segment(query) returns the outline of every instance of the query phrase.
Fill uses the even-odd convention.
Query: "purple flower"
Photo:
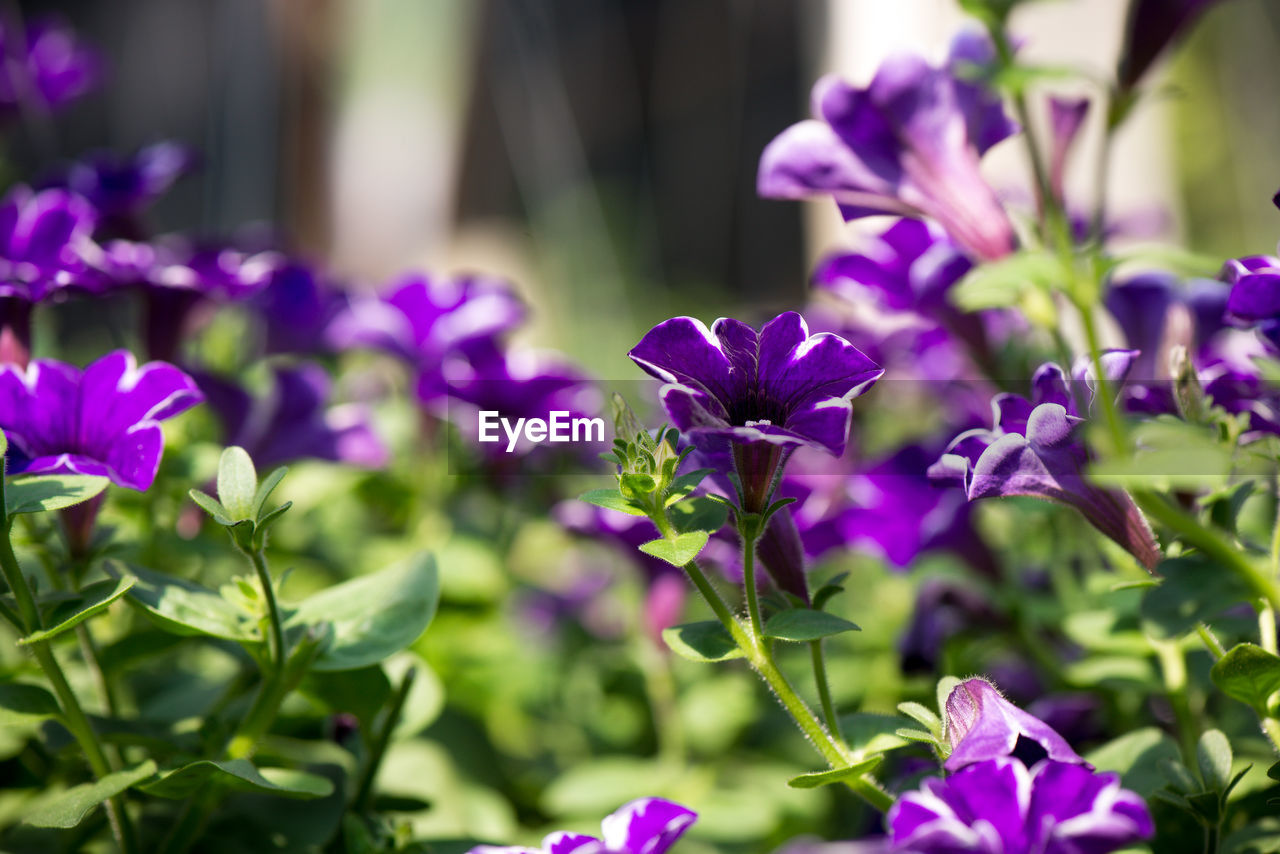
[[[971,79],[970,69],[990,63],[992,48],[981,38],[966,34],[955,41],[947,68],[934,68],[915,55],[897,55],[884,62],[867,88],[856,88],[834,77],[825,77],[815,85],[812,98],[815,119],[801,122],[784,131],[762,152],[757,187],[763,197],[793,199],[828,195],[838,203],[846,220],[883,213],[936,219],[966,251],[981,259],[1001,258],[1014,250],[1015,238],[1009,219],[978,170],[980,154],[1016,130],[996,98]]]
[[[716,460],[731,452],[746,512],[761,512],[785,459],[798,446],[813,446],[839,457],[847,442],[852,412],[851,399],[862,393],[884,372],[869,359],[841,337],[826,332],[811,336],[801,315],[789,311],[768,322],[758,331],[739,321],[721,317],[709,330],[700,321],[684,316],[665,321],[652,329],[628,354],[642,369],[666,383],[660,392],[663,404],[674,425],[696,446]]]
[[[364,346],[382,349],[422,367],[437,366],[447,353],[478,343],[484,345],[517,326],[525,317],[524,306],[507,283],[497,278],[484,276],[432,277],[422,273],[409,273],[392,285],[391,292],[380,298],[353,301],[349,309],[336,319],[328,333],[335,346],[343,348]]]
[[[1152,836],[1154,825],[1143,800],[1135,793],[1120,787],[1118,774],[1095,773],[1079,765],[1044,759],[1029,769],[1016,758],[1000,758],[979,762],[944,779],[927,779],[920,790],[903,794],[886,816],[893,854],[958,854],[963,851],[984,854],[1106,854]]]
[[[1089,98],[1049,97],[1051,143],[1049,173],[1050,189],[1061,203],[1065,201],[1065,177],[1068,158],[1086,118],[1090,105]]]
[[[945,704],[945,731],[952,750],[944,765],[947,771],[956,771],[975,763],[1014,755],[1021,738],[1039,745],[1048,759],[1060,762],[1087,764],[1071,748],[1063,738],[1046,724],[1004,699],[994,685],[981,678],[971,678],[961,683],[952,690]]]
[[[143,492],[150,487],[158,469],[165,440],[159,423],[188,409],[204,399],[192,378],[170,364],[154,361],[138,367],[131,353],[121,350],[108,354],[82,370],[54,360],[35,360],[24,370],[12,365],[0,366],[0,428],[8,435],[10,471],[17,473],[71,473],[106,476],[115,484]]]
[[[581,854],[664,854],[697,818],[697,814],[681,805],[658,798],[645,798],[629,802],[603,820],[601,838],[563,831],[555,832],[544,838],[541,849],[516,846],[479,846],[472,848],[468,854]]]
[[[0,363],[26,365],[30,350],[30,318],[32,306],[62,287],[85,283],[87,271],[85,257],[95,249],[91,237],[97,214],[83,198],[62,190],[47,190],[36,193],[19,184],[11,189],[0,203]]]
[[[962,486],[969,500],[1018,495],[1044,498],[1074,507],[1097,529],[1127,549],[1148,568],[1155,566],[1161,555],[1151,529],[1126,492],[1090,485],[1084,473],[1090,455],[1080,433],[1096,389],[1092,365],[1084,359],[1077,363],[1070,383],[1061,367],[1051,363],[1043,365],[1032,378],[1033,400],[1003,392],[992,400],[994,428],[969,430],[956,437],[940,460],[930,468],[930,477],[938,483]],[[1113,350],[1103,354],[1103,367],[1112,386],[1126,374],[1137,354],[1133,351]]]
[[[1226,305],[1227,318],[1235,324],[1243,326],[1255,326],[1273,348],[1280,350],[1280,257],[1259,255],[1229,260],[1223,268],[1221,278],[1232,286]]]
[[[266,353],[316,353],[330,349],[333,342],[330,333],[333,324],[349,307],[350,299],[334,282],[310,265],[297,261],[286,261],[273,267],[263,288],[251,297],[251,306],[264,325]]]
[[[7,20],[0,30],[0,112],[12,115],[23,109],[47,110],[58,107],[85,94],[93,88],[101,77],[101,61],[97,52],[81,43],[74,31],[57,20],[47,18],[33,22],[21,31]]]
[[[98,152],[73,164],[46,185],[56,187],[63,187],[86,198],[104,217],[129,219],[135,216],[166,192],[176,180],[186,174],[196,165],[196,155],[190,148],[171,141],[164,141],[141,148],[131,156],[123,157],[111,152]],[[122,236],[138,239],[142,234],[134,233]]]
[[[984,597],[972,589],[974,585],[957,583],[938,578],[931,578],[922,583],[918,589],[911,620],[898,645],[902,670],[906,673],[933,673],[938,665],[944,645],[950,638],[964,631],[980,627],[985,633],[1001,623],[1000,617]]]
[[[1220,0],[1135,0],[1130,9],[1126,36],[1121,56],[1118,81],[1122,90],[1133,88],[1166,48],[1194,24],[1195,20]]]
[[[198,374],[195,380],[224,427],[224,445],[244,447],[261,470],[299,459],[311,458],[373,468],[384,466],[389,458],[388,450],[370,426],[365,408],[355,404],[328,407],[330,384],[328,375],[322,366],[312,363],[273,367],[273,387],[268,394],[256,398],[238,384],[212,375]]]

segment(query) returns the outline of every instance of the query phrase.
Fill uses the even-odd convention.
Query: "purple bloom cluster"
[[[812,95],[814,118],[788,128],[766,148],[760,159],[758,194],[771,198],[793,199],[823,196],[835,199],[846,219],[885,213],[936,219],[965,250],[982,259],[996,259],[1013,252],[1015,240],[1010,220],[978,170],[981,154],[1017,130],[998,98],[972,79],[972,69],[990,64],[993,50],[985,38],[966,33],[955,41],[946,66],[937,69],[915,55],[897,55],[884,62],[867,88],[854,87],[833,76],[817,82]]]
[[[105,476],[118,485],[141,491],[152,486],[165,444],[159,423],[198,404],[203,397],[192,379],[174,366],[153,361],[140,367],[127,351],[114,351],[82,370],[54,360],[34,360],[25,370],[15,365],[0,366],[0,427],[9,439],[9,470],[16,473],[70,473]]]
[[[1242,326],[1255,326],[1259,332],[1274,349],[1280,350],[1280,257],[1264,255],[1257,255],[1229,260],[1222,271],[1222,277],[1231,287],[1226,307],[1228,319]]]
[[[645,798],[629,802],[603,820],[601,838],[564,831],[553,832],[545,838],[540,848],[516,846],[479,846],[472,848],[469,854],[591,854],[664,854],[697,819],[696,813],[676,803],[658,798]]]
[[[46,18],[34,21],[23,28],[8,20],[0,22],[0,112],[12,119],[23,110],[43,112],[60,107],[90,91],[101,77],[101,61],[97,52],[83,44],[72,29],[55,20]]]

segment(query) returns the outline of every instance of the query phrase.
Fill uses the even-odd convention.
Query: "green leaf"
[[[412,644],[425,630],[433,618],[439,599],[439,576],[433,557],[424,553],[370,575],[359,577],[319,592],[300,603],[286,622],[286,629],[328,623],[334,628],[332,641],[311,666],[316,671],[347,670],[373,665]]]
[[[636,516],[643,516],[647,515],[646,511],[638,507],[628,499],[623,497],[617,488],[603,488],[591,490],[580,495],[579,500],[604,508],[614,510]]]
[[[903,714],[913,719],[924,726],[938,738],[942,735],[943,724],[938,715],[921,704],[913,702],[904,702],[897,705],[898,710]]]
[[[71,599],[59,604],[45,620],[48,627],[30,634],[18,641],[21,646],[48,640],[74,627],[85,620],[106,609],[110,604],[124,595],[135,585],[137,579],[130,577],[109,578],[88,585]]]
[[[719,621],[703,621],[670,627],[663,630],[663,639],[672,650],[684,658],[698,662],[718,662],[743,657],[742,653],[725,627]]]
[[[1085,755],[1085,759],[1095,766],[1099,771],[1113,771],[1119,773],[1124,786],[1145,797],[1149,797],[1164,784],[1161,766],[1166,760],[1176,760],[1179,754],[1178,748],[1171,738],[1158,728],[1148,727],[1128,733],[1104,744]]]
[[[263,639],[257,628],[257,616],[239,605],[196,583],[130,565],[129,570],[138,580],[129,592],[129,602],[141,609],[161,628],[173,634],[188,636],[202,635],[226,639],[242,643],[261,643]],[[119,571],[108,565],[108,571],[114,574]]]
[[[1146,594],[1141,603],[1142,627],[1144,632],[1159,640],[1180,637],[1193,630],[1201,623],[1211,620],[1235,605],[1249,599],[1250,593],[1243,583],[1233,574],[1222,572],[1216,564],[1201,554],[1163,560],[1157,570],[1164,579]]]
[[[1242,643],[1229,650],[1224,657],[1214,664],[1210,674],[1214,682],[1227,695],[1256,708],[1264,707],[1268,697],[1280,688],[1280,658],[1254,644]]]
[[[701,496],[673,504],[669,510],[674,527],[680,532],[704,531],[710,534],[719,530],[725,525],[728,515],[728,507],[721,502],[705,496]]]
[[[884,753],[907,745],[909,741],[896,734],[901,725],[901,719],[896,716],[867,713],[857,713],[840,717],[840,725],[848,744],[855,756]]]
[[[77,825],[104,801],[122,792],[154,774],[157,766],[154,761],[148,760],[135,767],[106,775],[95,782],[78,785],[69,789],[54,799],[25,814],[23,820],[29,825],[46,828],[71,828]]]
[[[856,624],[832,614],[805,608],[796,608],[777,613],[767,620],[763,631],[766,636],[782,640],[802,642],[815,640],[849,631],[861,631]]]
[[[263,522],[263,512],[265,503],[271,494],[288,472],[288,466],[281,466],[272,471],[262,482],[255,493],[252,510],[252,519],[259,523]]]
[[[947,292],[953,303],[964,311],[975,311],[992,308],[1008,308],[1026,300],[1034,291],[1046,294],[1055,287],[1060,287],[1068,280],[1060,260],[1051,253],[1043,251],[1023,251],[995,262],[978,266]],[[1048,303],[1040,307],[1045,311],[1037,312],[1036,322],[1041,323],[1049,319],[1043,312],[1052,310],[1052,301],[1043,300]]]
[[[667,505],[671,504],[687,495],[699,486],[703,479],[715,471],[709,468],[703,468],[682,474],[673,479],[668,489]]]
[[[1225,484],[1233,466],[1234,448],[1221,443],[1212,427],[1184,422],[1171,416],[1164,416],[1141,423],[1133,432],[1133,442],[1141,449],[1129,457],[1104,459],[1092,465],[1089,470],[1092,480],[1106,487],[1165,491],[1179,489],[1219,488]]]
[[[242,447],[232,446],[224,450],[220,458],[217,480],[218,499],[228,513],[228,518],[235,522],[254,519],[254,508],[258,485],[256,470],[251,458]]]
[[[2,430],[0,430],[0,458],[3,458],[7,452],[8,445],[7,438]]]
[[[138,786],[140,790],[155,796],[172,799],[188,798],[208,783],[235,790],[265,793],[299,799],[309,799],[325,797],[333,792],[332,782],[324,777],[297,770],[282,768],[258,768],[245,758],[220,761],[199,760],[161,774],[158,779]]]
[[[56,474],[20,477],[8,481],[5,486],[5,502],[7,515],[58,510],[76,505],[93,498],[107,488],[109,481],[106,477]]]
[[[895,734],[904,739],[916,742],[933,744],[939,742],[939,737],[930,732],[914,728],[900,728],[895,730]]]
[[[60,711],[55,698],[45,688],[25,683],[8,682],[0,685],[0,726],[31,724],[58,716]]]
[[[683,566],[696,558],[709,539],[709,534],[701,529],[678,534],[673,540],[661,539],[650,541],[639,546],[641,551],[679,567]]]
[[[216,499],[197,489],[191,489],[188,494],[191,500],[212,517],[217,524],[228,527],[236,523],[231,519],[229,511],[220,503]]]
[[[1219,791],[1225,790],[1231,781],[1232,748],[1225,734],[1215,728],[1202,733],[1196,748],[1196,759],[1203,781],[1210,790]]]
[[[355,715],[365,732],[371,732],[374,719],[384,706],[391,694],[391,683],[380,665],[340,671],[309,673],[299,687],[301,693],[319,702],[331,713],[345,713]]]
[[[855,763],[847,767],[803,774],[790,779],[787,783],[789,787],[801,789],[810,789],[842,782],[847,778],[860,776],[873,770],[882,760],[883,756],[874,756]]]

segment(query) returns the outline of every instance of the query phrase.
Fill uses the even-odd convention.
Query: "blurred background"
[[[298,249],[370,289],[411,265],[439,271],[481,269],[510,276],[536,307],[530,341],[562,349],[606,379],[634,377],[624,351],[653,322],[674,313],[745,315],[799,304],[813,259],[846,239],[832,209],[757,199],[754,189],[758,153],[776,133],[807,114],[808,89],[820,74],[835,70],[863,83],[886,53],[905,47],[937,58],[964,20],[953,0],[275,0],[116,0],[110,3],[23,2],[23,15],[61,15],[106,53],[107,84],[48,126],[31,123],[12,145],[10,168],[28,176],[93,147],[126,151],[159,138],[179,139],[202,150],[204,167],[163,199],[153,216],[168,227],[222,238],[255,223],[275,222]],[[1224,257],[1270,251],[1280,235],[1280,215],[1267,203],[1280,181],[1280,3],[1234,0],[1215,6],[1156,85],[1162,90],[1122,132],[1111,171],[1113,214],[1148,217],[1197,250]],[[1103,75],[1115,62],[1126,4],[1112,0],[1046,0],[1020,8],[1013,22],[1028,57]],[[986,162],[996,186],[1015,196],[1026,186],[1014,143],[1006,142]],[[1087,147],[1069,180],[1079,199],[1092,196],[1093,172]]]

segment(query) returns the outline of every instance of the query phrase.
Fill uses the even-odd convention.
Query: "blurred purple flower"
[[[385,350],[423,368],[437,367],[446,354],[459,349],[466,350],[473,344],[485,345],[520,324],[525,316],[525,308],[508,283],[495,277],[479,276],[435,277],[420,273],[409,273],[393,284],[386,296],[355,300],[332,324],[328,333],[333,344],[339,348],[370,347]]]
[[[698,817],[696,813],[676,803],[658,798],[644,798],[629,802],[603,820],[601,838],[563,831],[555,832],[544,838],[541,848],[480,845],[469,850],[468,854],[607,854],[664,854]]]
[[[1132,89],[1167,48],[1195,23],[1196,19],[1220,0],[1135,0],[1130,7],[1126,35],[1120,58],[1118,81],[1122,90]]]
[[[70,166],[46,182],[45,186],[65,188],[84,197],[112,224],[123,227],[122,237],[141,240],[144,236],[137,228],[129,228],[129,221],[166,192],[174,182],[194,168],[197,159],[194,150],[172,141],[163,141],[141,148],[130,156],[124,157],[112,152],[96,152]]]
[[[155,478],[165,443],[160,423],[201,402],[203,397],[192,378],[170,364],[151,362],[139,367],[131,353],[118,349],[81,370],[68,364],[51,360],[35,360],[24,370],[12,365],[0,366],[0,426],[9,438],[9,471],[16,473],[70,473],[105,476],[117,485],[140,491],[148,490]]]
[[[962,851],[983,854],[1106,854],[1152,836],[1155,827],[1145,804],[1137,794],[1121,788],[1117,773],[1095,773],[1079,765],[1044,759],[1029,769],[1017,759],[1001,758],[979,762],[944,779],[927,779],[920,790],[906,793],[893,805],[886,818],[891,837],[890,851],[905,854],[957,854]]]
[[[965,630],[979,628],[984,632],[989,632],[1001,622],[1000,616],[985,598],[973,589],[973,585],[958,583],[934,577],[922,583],[917,592],[911,620],[898,645],[902,670],[906,673],[934,673],[940,660],[944,644],[951,638]]]
[[[1227,318],[1235,324],[1242,326],[1254,326],[1274,349],[1280,350],[1280,257],[1257,255],[1227,261],[1220,277],[1231,286],[1226,308]]]
[[[299,459],[311,458],[373,468],[384,466],[389,458],[388,450],[369,424],[367,411],[356,403],[329,407],[330,385],[328,373],[314,362],[273,367],[273,388],[265,395],[256,397],[236,383],[208,374],[196,374],[196,381],[225,430],[223,445],[244,447],[258,467],[264,470]]]
[[[934,218],[966,250],[984,261],[1003,257],[1014,250],[1015,238],[1009,219],[979,172],[980,154],[1017,130],[997,98],[972,79],[972,69],[990,64],[994,53],[985,38],[965,33],[954,42],[947,67],[934,69],[918,56],[899,54],[884,62],[867,88],[856,88],[834,77],[825,77],[814,86],[812,101],[816,119],[803,121],[784,131],[762,152],[757,183],[761,197],[789,199],[830,196],[838,203],[846,220],[877,213]]]
[[[982,678],[971,678],[954,687],[946,701],[944,711],[946,735],[952,750],[944,765],[945,769],[953,772],[975,763],[1014,755],[1021,738],[1039,745],[1049,760],[1087,765],[1057,732],[1043,722],[1004,699],[994,685]]]
[[[273,266],[263,287],[252,296],[250,304],[265,328],[265,348],[267,353],[317,353],[332,349],[331,326],[351,306],[349,296],[324,274],[311,265],[295,260],[289,260]]]
[[[799,446],[814,446],[838,457],[846,447],[852,411],[851,400],[865,391],[884,372],[844,339],[826,332],[811,336],[801,315],[789,311],[768,322],[758,331],[739,321],[721,317],[710,330],[698,320],[679,316],[652,328],[628,354],[642,369],[666,383],[661,390],[662,403],[673,423],[689,441],[715,460],[731,453],[746,512],[761,512],[788,455]]]
[[[994,428],[964,431],[952,441],[945,454],[930,469],[930,476],[936,483],[962,486],[969,500],[1018,495],[1042,498],[1075,507],[1097,529],[1127,549],[1148,568],[1155,566],[1161,553],[1148,524],[1126,492],[1092,486],[1083,473],[1090,456],[1080,431],[1095,395],[1095,379],[1091,363],[1084,358],[1076,364],[1071,381],[1057,364],[1045,364],[1032,376],[1033,400],[1005,392],[993,398]],[[1103,366],[1112,389],[1124,377],[1138,353],[1114,349],[1103,354]]]
[[[30,314],[32,305],[43,300],[62,287],[86,282],[86,258],[94,249],[91,237],[97,214],[85,199],[62,190],[52,189],[34,193],[27,186],[19,185],[12,188],[0,202],[0,362],[25,366],[30,351]]]
[[[56,19],[45,18],[33,21],[23,29],[6,19],[0,25],[0,112],[13,117],[23,110],[47,111],[61,106],[87,93],[97,84],[101,77],[101,59],[96,51],[82,43],[72,29]]]
[[[1068,159],[1082,128],[1090,106],[1090,101],[1087,97],[1073,98],[1053,96],[1048,99],[1050,122],[1050,152],[1049,175],[1050,188],[1059,202],[1065,202],[1065,178]]]

